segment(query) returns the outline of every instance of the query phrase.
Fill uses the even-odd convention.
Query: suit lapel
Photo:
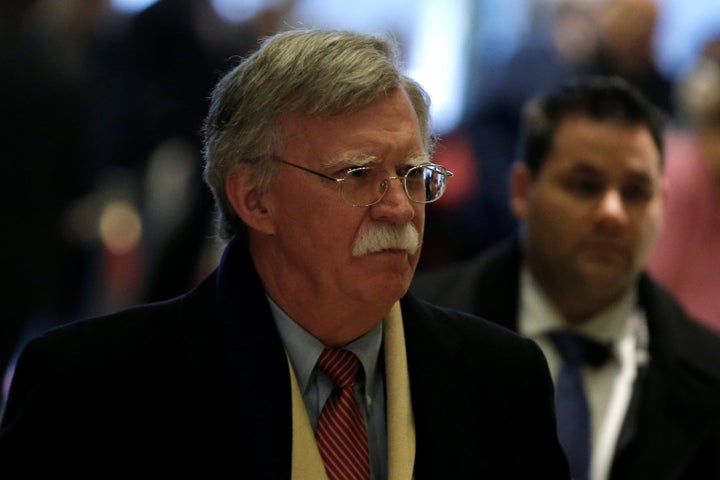
[[[246,456],[247,464],[243,466],[246,478],[290,478],[292,442],[292,412],[290,378],[285,351],[275,326],[262,284],[257,276],[246,246],[242,240],[236,238],[227,247],[218,269],[218,301],[220,318],[225,328],[233,375],[233,404],[243,424],[240,431],[247,432],[247,438],[240,439],[238,449],[248,442],[262,447],[250,449],[252,453]]]
[[[707,418],[717,418],[720,414],[720,394],[716,389],[715,380],[703,381],[718,375],[717,368],[709,358],[706,363],[699,359],[696,334],[703,336],[703,332],[692,332],[698,327],[687,319],[676,303],[645,274],[640,279],[638,300],[645,311],[650,333],[650,364],[639,370],[629,411],[624,423],[618,443],[611,478],[653,479],[658,478],[679,478],[713,427]],[[683,457],[687,462],[678,462]]]
[[[494,440],[492,435],[479,435],[476,430],[480,417],[491,411],[485,404],[484,399],[468,393],[463,387],[467,381],[464,376],[467,372],[460,368],[461,339],[451,334],[452,330],[438,323],[431,313],[410,294],[401,300],[413,412],[415,416],[416,447],[415,478],[467,478],[469,471],[477,472],[485,468],[491,469],[495,462],[486,455],[494,449],[490,446]],[[490,391],[489,385],[484,390],[481,386],[475,391]],[[483,370],[484,366],[478,364],[477,369]],[[483,472],[492,477],[493,472]],[[479,373],[475,379],[484,377]]]
[[[695,374],[684,374],[675,368],[662,364],[663,360],[656,359],[648,369],[641,389],[634,400],[637,406],[626,419],[616,453],[611,478],[653,479],[670,478],[683,478],[682,473],[714,427],[708,418],[717,418],[720,405],[720,398],[716,392],[711,392],[698,385]]]

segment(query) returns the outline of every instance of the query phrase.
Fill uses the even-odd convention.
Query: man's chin
[[[627,269],[616,264],[610,264],[602,263],[588,266],[585,270],[584,275],[587,283],[593,285],[599,289],[615,289],[618,285],[627,283],[630,276]]]
[[[397,272],[386,272],[383,274],[373,276],[373,280],[370,286],[374,297],[378,299],[385,299],[389,302],[393,302],[398,300],[405,295],[409,288],[412,277],[412,274]]]

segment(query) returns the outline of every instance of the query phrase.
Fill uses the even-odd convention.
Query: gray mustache
[[[407,251],[408,255],[413,255],[419,249],[419,233],[413,224],[408,223],[403,225],[384,225],[372,228],[362,232],[356,241],[353,250],[353,256],[360,256],[389,249],[399,249]]]

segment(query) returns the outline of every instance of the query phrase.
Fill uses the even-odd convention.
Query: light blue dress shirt
[[[387,436],[385,406],[384,360],[381,354],[383,325],[382,321],[368,333],[343,347],[353,352],[360,360],[362,368],[356,380],[354,391],[366,422],[369,445],[372,480],[386,479],[388,474]],[[333,386],[330,378],[316,368],[316,362],[326,346],[293,320],[268,296],[274,319],[298,381],[313,431],[317,430],[317,423],[324,404],[331,394]]]

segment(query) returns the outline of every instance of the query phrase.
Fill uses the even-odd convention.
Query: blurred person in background
[[[87,285],[91,256],[81,231],[75,228],[74,211],[78,202],[92,191],[95,171],[93,138],[91,125],[92,79],[95,72],[91,54],[97,22],[104,16],[105,6],[103,1],[61,2],[37,0],[12,0],[1,3],[0,15],[0,103],[6,122],[0,133],[3,163],[0,188],[2,215],[7,227],[0,241],[0,265],[4,280],[0,321],[0,377],[10,378],[14,354],[26,338],[72,319],[80,311]],[[0,401],[2,407],[5,390],[3,386]]]
[[[110,190],[121,178],[128,202],[136,211],[142,224],[140,234],[131,250],[119,255],[116,262],[110,254],[108,268],[117,268],[116,286],[101,283],[89,313],[99,313],[141,301],[153,301],[184,293],[216,265],[221,248],[212,238],[212,196],[201,179],[202,160],[200,156],[202,121],[208,106],[208,97],[219,76],[239,57],[244,56],[255,48],[260,38],[281,30],[294,5],[294,0],[255,2],[238,2],[237,18],[228,18],[212,0],[159,0],[130,17],[114,40],[116,54],[109,65],[116,73],[108,90],[111,106],[103,111],[103,180]],[[122,267],[134,261],[133,271]]]
[[[521,158],[512,171],[511,205],[522,226],[518,234],[468,261],[417,274],[410,290],[426,300],[479,315],[534,339],[543,349],[555,380],[559,435],[568,455],[574,479],[583,480],[690,480],[720,478],[720,338],[688,316],[675,299],[645,273],[646,260],[662,224],[665,188],[662,176],[664,117],[639,91],[618,77],[591,77],[553,89],[528,103],[524,111]],[[570,403],[564,393],[577,393]]]
[[[593,74],[620,76],[648,96],[652,102],[668,114],[673,116],[672,83],[658,68],[654,48],[660,12],[659,5],[653,0],[533,0],[528,3],[529,16],[527,29],[521,45],[508,60],[497,68],[483,73],[484,84],[475,106],[459,127],[441,138],[437,157],[457,171],[457,164],[469,164],[466,186],[457,185],[467,194],[451,203],[446,199],[428,210],[432,220],[428,225],[428,251],[432,256],[424,257],[420,266],[422,270],[455,260],[468,259],[516,231],[518,224],[508,202],[512,165],[516,159],[522,106],[532,97],[577,76]],[[449,229],[459,232],[450,239],[443,233]],[[490,48],[481,44],[480,49]]]
[[[659,70],[655,49],[656,32],[659,24],[661,9],[657,0],[598,0],[596,8],[596,14],[599,38],[599,46],[596,55],[588,69],[588,73],[619,76],[637,88],[655,105],[672,118],[675,112],[673,96],[674,82]]]
[[[218,234],[227,242],[220,265],[188,294],[67,325],[30,341],[20,356],[0,428],[0,466],[30,476],[51,466],[53,472],[96,477],[98,468],[172,475],[198,470],[211,477],[233,471],[243,478],[418,479],[462,478],[568,480],[568,465],[557,439],[550,372],[536,343],[474,316],[433,306],[407,293],[420,256],[427,204],[441,198],[452,172],[433,162],[429,97],[420,85],[400,71],[397,46],[380,37],[344,31],[292,30],[266,38],[259,49],[222,77],[213,92],[204,131],[205,176],[218,206]],[[355,465],[335,457],[325,433],[337,424],[325,419],[337,408],[352,418]],[[358,475],[335,475],[337,463]]]
[[[720,227],[720,36],[708,41],[692,71],[678,84],[677,95],[681,128],[668,132],[665,174],[668,186],[664,225],[649,261],[649,271],[674,294],[691,314],[704,324],[720,332]]]
[[[446,199],[429,209],[431,220],[428,225],[429,232],[434,234],[428,240],[437,260],[423,258],[421,269],[430,268],[439,264],[471,257],[514,232],[518,226],[508,202],[511,165],[517,157],[516,148],[520,122],[520,114],[523,104],[533,96],[585,71],[588,63],[596,57],[599,39],[595,7],[595,0],[531,0],[529,10],[528,29],[518,50],[499,68],[485,73],[486,83],[477,105],[458,128],[440,138],[437,156],[458,171],[463,164],[469,164],[467,176],[458,181],[457,189],[462,188],[461,183],[471,184],[464,188],[465,197],[456,200],[451,205]],[[447,229],[457,230],[458,234],[448,238]]]

